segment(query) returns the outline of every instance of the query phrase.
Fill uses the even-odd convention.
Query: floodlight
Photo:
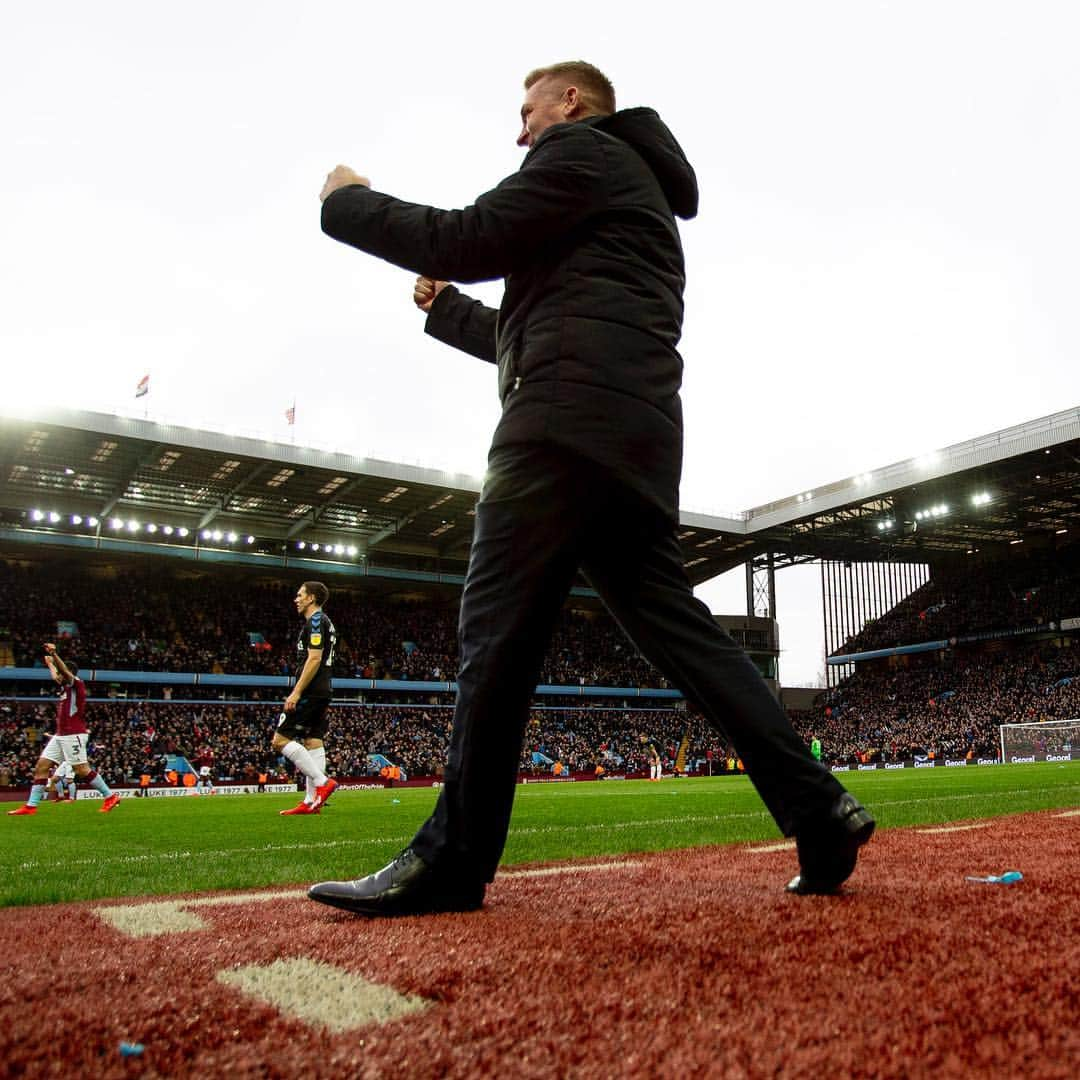
[[[233,543],[237,542],[238,538],[237,534],[234,532],[230,532],[227,538],[230,543]]]
[[[49,523],[55,524],[60,521],[60,514],[54,511],[49,513],[48,517]]]
[[[71,524],[77,526],[82,525],[83,521],[82,517],[79,515],[72,515],[71,520]]]
[[[178,530],[178,535],[183,538],[186,538],[189,534],[189,530],[185,527],[180,527]]]
[[[31,519],[36,522],[42,521],[44,517],[44,513],[38,509],[33,509],[31,512]]]
[[[355,557],[358,551],[357,546],[351,545],[347,548],[347,552],[350,557]]]
[[[222,538],[222,534],[221,530],[214,530],[212,534],[212,539],[216,542],[220,542]]]

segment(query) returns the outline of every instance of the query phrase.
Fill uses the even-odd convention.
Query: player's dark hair
[[[329,595],[329,589],[324,583],[317,581],[305,581],[302,586],[315,600],[317,605],[320,607],[324,606],[328,599]]]
[[[79,667],[77,663],[70,661],[65,661],[66,666],[73,676],[77,675],[79,671]]]

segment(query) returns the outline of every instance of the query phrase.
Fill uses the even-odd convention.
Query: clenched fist
[[[354,185],[359,185],[370,188],[370,182],[368,178],[360,175],[348,166],[338,165],[328,174],[320,195],[320,200],[324,201],[332,193],[342,187]]]
[[[424,313],[429,312],[436,296],[447,286],[448,282],[440,281],[425,276],[421,276],[416,279],[413,295],[414,302]]]

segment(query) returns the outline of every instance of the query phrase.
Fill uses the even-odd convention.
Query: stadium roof
[[[249,544],[265,554],[317,549],[345,562],[366,559],[387,567],[452,575],[464,572],[480,478],[289,444],[95,412],[52,410],[0,416],[0,536],[45,542],[60,533],[137,538],[154,542],[222,547]],[[970,551],[1007,547],[1020,542],[1054,543],[1080,536],[1080,408],[1075,408],[855,477],[850,477],[726,518],[683,512],[680,533],[688,573],[695,584],[770,552],[777,567],[814,558],[933,562]]]

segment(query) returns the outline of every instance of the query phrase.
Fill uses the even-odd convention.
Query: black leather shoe
[[[867,810],[849,793],[845,792],[833,804],[827,817],[807,824],[796,833],[796,840],[801,872],[786,887],[787,891],[803,895],[825,895],[835,893],[850,876],[855,868],[859,848],[869,840],[874,832],[875,822]]]
[[[446,875],[430,867],[410,848],[406,848],[389,864],[373,874],[353,881],[320,883],[312,886],[307,893],[310,899],[365,916],[392,916],[425,914],[441,912],[463,912],[479,909],[483,904],[485,884],[465,884],[449,880]]]

